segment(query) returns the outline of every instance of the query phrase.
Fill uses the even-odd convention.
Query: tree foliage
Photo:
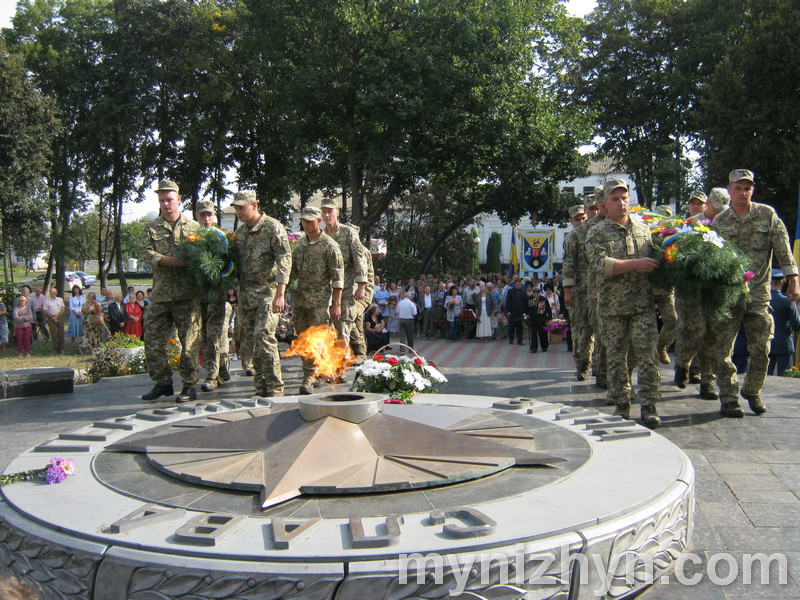
[[[498,273],[502,270],[501,260],[502,238],[500,234],[496,231],[491,234],[487,243],[486,262],[486,271],[490,273]]]
[[[42,227],[40,197],[52,150],[50,142],[57,133],[59,127],[52,101],[41,94],[27,76],[23,58],[20,54],[9,52],[4,42],[0,40],[0,133],[0,230],[5,281],[9,281],[11,274],[7,260],[10,248],[14,247],[18,256],[30,257],[34,247],[22,243],[22,232],[31,231],[31,243],[43,237],[30,230]]]

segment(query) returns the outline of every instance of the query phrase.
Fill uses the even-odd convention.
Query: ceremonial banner
[[[516,228],[512,228],[511,248],[510,249],[508,271],[508,276],[509,282],[513,276],[519,273],[519,267],[518,250],[516,242],[515,233]]]
[[[523,241],[523,253],[521,269],[524,272],[548,272],[553,270],[553,248],[555,241],[555,230],[528,230],[520,229],[519,233]]]

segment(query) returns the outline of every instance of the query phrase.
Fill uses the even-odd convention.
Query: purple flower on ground
[[[45,475],[45,479],[46,483],[51,484],[61,483],[66,479],[67,475],[62,469],[51,466],[47,468]]]

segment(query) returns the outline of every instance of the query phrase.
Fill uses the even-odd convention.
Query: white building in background
[[[602,186],[608,178],[621,177],[633,183],[628,174],[619,170],[611,158],[590,162],[587,175],[574,180],[561,182],[560,186],[562,191],[576,194],[582,198],[594,193],[595,186]],[[510,258],[513,226],[502,222],[496,214],[484,214],[480,216],[481,225],[475,225],[480,240],[479,247],[479,257],[482,264],[486,264],[486,250],[490,236],[495,232],[501,234],[501,263],[508,264]],[[522,219],[516,226],[516,230],[539,230],[552,232],[553,245],[552,249],[555,271],[560,272],[563,261],[564,245],[564,238],[573,229],[565,211],[563,224],[558,226],[533,224],[529,219]],[[518,251],[518,258],[522,265],[522,242],[517,234],[515,240]],[[631,205],[639,204],[635,184],[630,193]],[[552,276],[553,271],[530,271],[526,274],[534,274]],[[473,226],[469,226],[465,229],[469,231]]]

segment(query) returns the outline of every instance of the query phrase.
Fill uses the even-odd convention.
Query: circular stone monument
[[[688,545],[692,527],[694,474],[688,458],[671,442],[632,422],[582,409],[518,399],[446,395],[417,396],[414,405],[389,405],[373,394],[322,394],[257,402],[245,400],[147,410],[61,434],[16,458],[5,473],[41,468],[53,454],[73,459],[78,473],[57,486],[28,481],[3,488],[0,504],[0,568],[36,585],[42,598],[76,598],[89,600],[206,598],[291,599],[532,598],[627,597],[647,586],[671,566]]]

